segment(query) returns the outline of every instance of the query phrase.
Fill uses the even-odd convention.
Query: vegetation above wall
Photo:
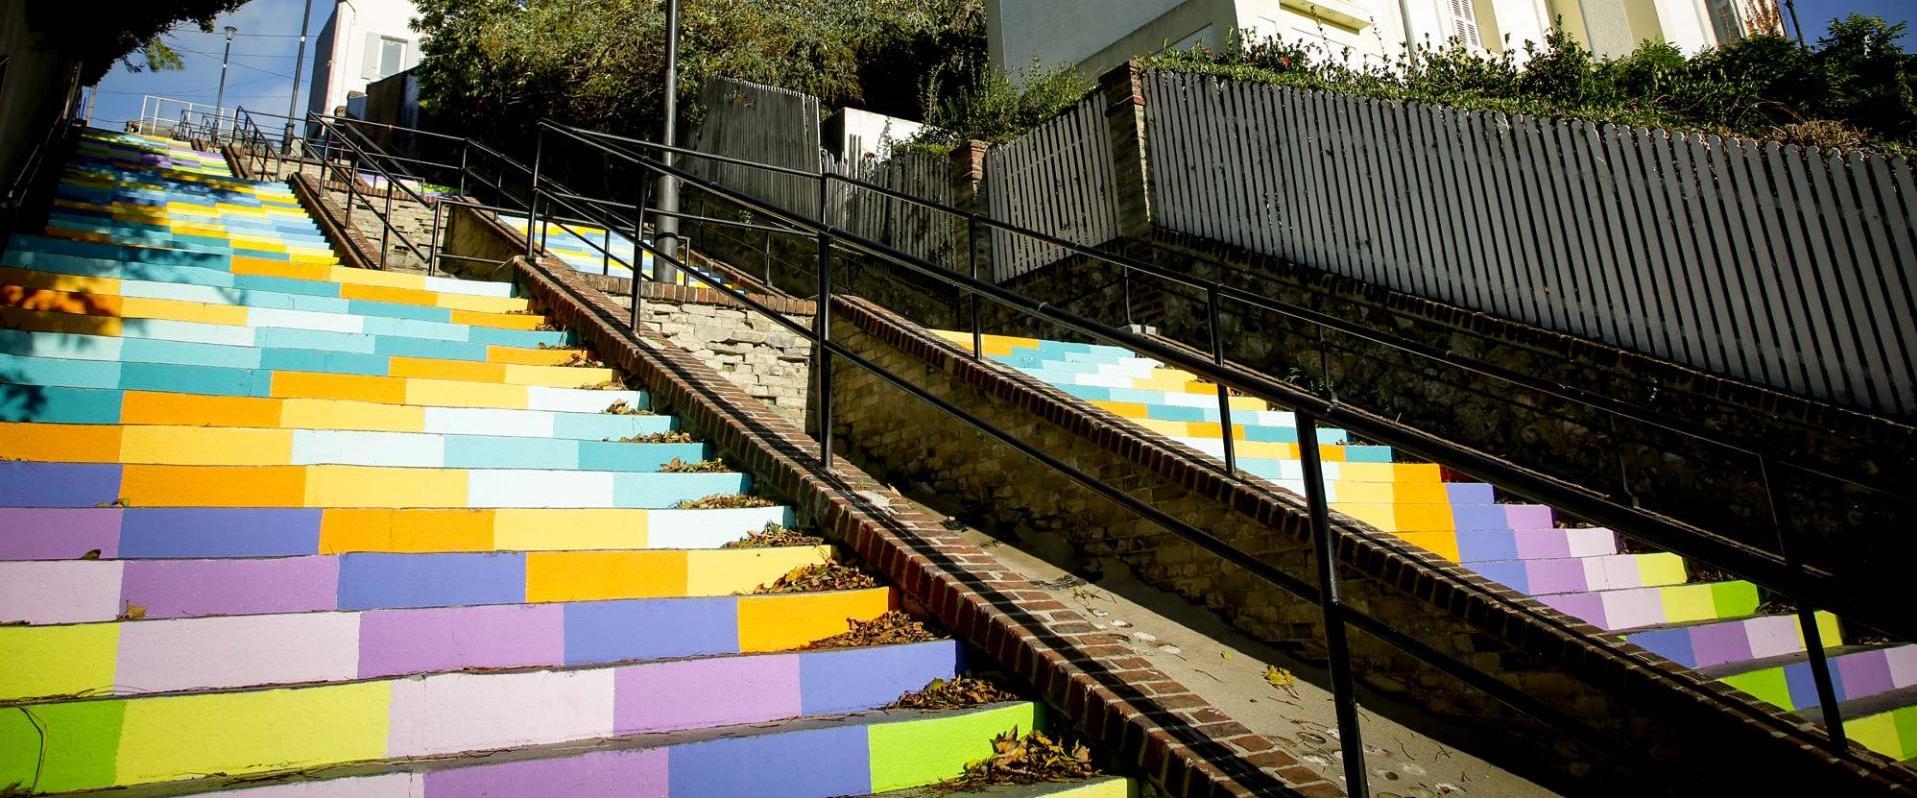
[[[1872,148],[1903,152],[1917,150],[1917,54],[1906,54],[1897,43],[1905,26],[1866,15],[1834,21],[1827,34],[1810,47],[1778,36],[1757,36],[1687,57],[1670,44],[1648,41],[1628,56],[1602,61],[1569,37],[1555,31],[1541,47],[1527,42],[1521,64],[1516,50],[1486,55],[1461,46],[1423,49],[1416,58],[1360,67],[1345,66],[1343,54],[1281,40],[1245,42],[1218,52],[1204,47],[1162,53],[1146,60],[1146,68],[1182,71],[1394,100],[1437,103],[1478,110],[1573,118],[1629,125],[1712,132],[1823,147]]]
[[[1093,88],[1087,79],[1071,68],[1044,69],[1035,64],[1025,76],[1022,87],[1015,85],[1010,77],[994,69],[978,70],[970,83],[949,97],[927,107],[925,119],[930,126],[907,146],[947,153],[959,144],[972,140],[1000,143],[1011,140],[1055,117],[1083,98]]]
[[[598,129],[655,136],[664,102],[664,6],[657,0],[570,0],[523,4],[517,0],[419,0],[415,28],[426,36],[420,73],[422,106],[438,123],[505,144],[521,141],[536,119],[549,118]],[[860,105],[886,114],[909,115],[970,79],[985,59],[982,0],[683,0],[679,99],[689,118],[697,118],[698,87],[710,76],[733,77],[816,95],[827,102]]]
[[[247,0],[181,0],[164,3],[98,3],[37,0],[28,7],[28,20],[47,46],[65,53],[82,64],[81,85],[93,85],[111,69],[115,62],[122,62],[130,71],[182,69],[182,57],[158,37],[181,22],[195,22],[202,31],[212,32],[215,18],[244,4]]]

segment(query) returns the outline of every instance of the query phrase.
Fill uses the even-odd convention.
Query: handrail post
[[[769,229],[762,231],[764,238],[763,261],[763,274],[765,283],[769,291],[776,291],[776,286],[774,281],[771,256],[772,250],[772,231]]]
[[[968,292],[970,322],[973,342],[972,353],[973,360],[982,359],[982,329],[979,310],[980,300],[976,292]],[[976,218],[968,215],[966,219],[967,251],[968,268],[971,278],[978,279],[978,242]]]
[[[1219,382],[1216,386],[1224,461],[1227,473],[1235,475],[1238,471],[1235,449],[1234,430],[1227,386]],[[1221,319],[1219,291],[1214,283],[1206,291],[1210,345],[1213,364],[1221,366],[1225,363],[1223,337],[1220,328]],[[1305,441],[1301,432],[1300,436],[1301,456],[1306,443],[1315,444],[1315,440]]]
[[[467,196],[467,185],[468,159],[470,151],[470,139],[462,139],[457,189],[459,196]]]
[[[641,332],[642,324],[642,305],[641,284],[645,279],[643,265],[646,255],[643,242],[644,218],[647,205],[650,201],[651,181],[642,176],[638,182],[638,197],[633,218],[632,237],[634,252],[631,267],[631,317],[630,328],[635,336]],[[642,165],[641,170],[642,175],[647,171]]]
[[[434,202],[433,219],[431,236],[428,242],[430,252],[427,267],[428,276],[436,275],[436,267],[441,248],[440,237],[442,210],[443,212],[444,202]]]
[[[828,350],[831,299],[830,254],[831,239],[828,232],[822,231],[818,235],[818,273],[814,320],[813,363],[816,376],[818,439],[820,446],[822,468],[829,470],[832,466],[832,385],[831,362]],[[825,194],[822,181],[821,198]]]
[[[1831,751],[1841,757],[1848,755],[1848,743],[1841,710],[1836,695],[1829,662],[1814,610],[1796,590],[1787,597],[1795,605],[1801,633],[1805,647]],[[1795,561],[1787,544],[1785,530],[1780,517],[1769,474],[1768,457],[1759,452],[1756,456],[1760,481],[1779,553],[1784,557],[1794,576],[1802,577],[1806,567]]]
[[[383,271],[386,267],[386,263],[390,238],[393,230],[392,212],[393,204],[393,195],[395,191],[395,180],[391,178],[385,178],[386,186],[385,191],[386,195],[383,216],[383,225],[381,233],[381,245],[379,265]]]
[[[610,248],[612,243],[611,239],[612,233],[611,225],[607,224],[603,230],[602,263],[602,276],[610,276]]]
[[[529,261],[533,259],[535,254],[534,229],[537,218],[540,173],[543,156],[544,129],[542,126],[536,134],[535,155],[531,169],[526,232],[526,257]]]
[[[1307,412],[1295,411],[1294,416],[1299,438],[1299,449],[1319,584],[1319,598],[1325,628],[1327,655],[1348,795],[1352,798],[1369,798],[1360,721],[1356,702],[1343,605],[1339,595],[1336,571],[1336,551],[1328,515],[1328,506],[1315,417]]]

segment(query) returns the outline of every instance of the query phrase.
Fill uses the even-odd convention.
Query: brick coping
[[[601,357],[624,371],[661,404],[782,495],[901,590],[905,600],[993,658],[1055,708],[1061,709],[1106,753],[1173,797],[1291,795],[1321,798],[1344,795],[1341,789],[1174,681],[1071,610],[861,470],[840,459],[830,472],[819,468],[817,443],[797,426],[725,379],[704,362],[653,334],[634,335],[624,324],[627,311],[562,263],[548,256],[536,260],[513,259],[522,286],[556,321],[578,333]]]
[[[1738,690],[1630,644],[1608,639],[1606,632],[1334,510],[1335,545],[1344,574],[1370,577],[1426,602],[1521,649],[1546,653],[1567,673],[1596,686],[1652,700],[1683,701],[1722,716],[1721,729],[1735,725],[1777,753],[1804,756],[1882,788],[1910,790],[1917,786],[1917,773],[1853,744],[1854,763],[1840,762],[1821,748],[1823,733],[1813,722],[1751,699]],[[1229,510],[1283,534],[1303,540],[1310,532],[1302,500],[1256,476],[1227,477],[1195,451],[1143,430],[1031,376],[972,359],[970,353],[867,299],[834,297],[834,317],[919,360],[935,371],[1125,458],[1165,480],[1218,502]]]

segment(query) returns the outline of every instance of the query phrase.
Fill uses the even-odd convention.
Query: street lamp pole
[[[676,146],[679,15],[679,0],[666,0],[666,35],[663,126],[662,143],[668,147]],[[675,259],[681,258],[679,230],[679,194],[677,181],[668,175],[661,175],[658,190],[658,210],[662,212],[655,216],[655,244],[661,252]],[[655,258],[653,275],[655,282],[676,283],[679,276],[675,267]],[[662,160],[669,165],[674,163],[674,154],[668,149],[662,153]],[[635,264],[634,280],[640,278]]]
[[[223,111],[223,94],[230,62],[231,47],[234,36],[237,31],[236,27],[229,25],[225,27],[226,39],[216,100],[215,116],[212,127],[212,136],[216,145],[220,134],[221,118]]]
[[[286,121],[282,148],[283,152],[290,149],[294,133],[294,120],[297,116],[297,103],[303,71],[304,57],[311,14],[312,0],[305,0],[301,31],[298,45],[292,89],[289,99],[289,108]]]

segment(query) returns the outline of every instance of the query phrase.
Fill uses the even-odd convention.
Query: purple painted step
[[[1467,564],[1490,561],[1554,559],[1617,554],[1616,536],[1609,530],[1596,528],[1570,529],[1539,528],[1510,530],[1492,529],[1462,529],[1456,533],[1461,561]]]
[[[1770,615],[1635,632],[1624,637],[1627,641],[1679,664],[1694,668],[1704,668],[1805,652],[1805,646],[1798,619],[1795,615]],[[1839,645],[1834,635],[1826,634],[1824,642],[1827,647]]]

